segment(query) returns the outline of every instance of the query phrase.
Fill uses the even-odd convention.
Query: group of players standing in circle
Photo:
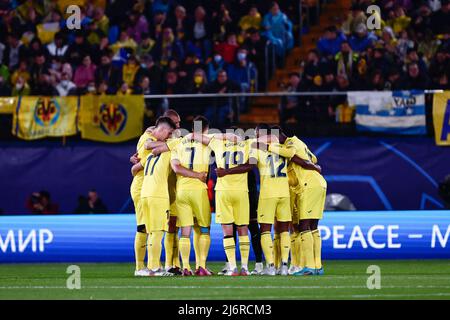
[[[270,127],[264,124],[258,125],[253,138],[244,137],[237,129],[234,133],[209,134],[209,122],[204,116],[194,118],[192,132],[180,137],[180,116],[173,110],[169,110],[157,120],[155,126],[148,128],[140,137],[135,154],[131,156],[133,181],[130,189],[136,212],[137,227],[135,239],[136,276],[163,276],[184,275],[209,276],[213,274],[206,265],[210,244],[211,209],[208,194],[207,180],[211,162],[216,163],[215,207],[216,223],[221,224],[223,232],[223,245],[227,260],[226,267],[219,273],[226,276],[269,275],[322,275],[324,271],[321,260],[321,238],[317,223],[322,219],[327,186],[316,157],[299,138],[286,136],[279,127]],[[248,264],[251,240],[256,260],[255,269],[250,272]],[[191,237],[192,230],[196,265],[193,273],[190,265]],[[236,260],[236,242],[238,242],[241,259],[240,269]],[[165,266],[161,266],[161,255],[164,242]],[[259,197],[256,180],[259,175]],[[263,268],[262,253],[267,264]],[[272,239],[272,225],[274,229],[274,238]],[[144,261],[147,251],[147,266]],[[291,264],[288,268],[289,256]]]

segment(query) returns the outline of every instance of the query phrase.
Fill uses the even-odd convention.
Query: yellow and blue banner
[[[14,111],[12,133],[18,137],[27,140],[33,140],[46,137],[58,137],[74,135],[78,132],[76,126],[78,107],[78,97],[50,97],[28,96],[18,98],[16,107]]]
[[[143,95],[111,96],[105,95],[101,96],[84,96],[80,98],[80,117],[79,128],[83,139],[105,142],[123,142],[137,137],[141,135],[143,130],[144,103],[144,99]]]
[[[438,93],[434,94],[433,101],[433,121],[435,133],[435,140],[437,145],[446,146],[450,146],[450,91],[446,91],[442,93]]]
[[[356,106],[356,113],[355,120],[358,131],[380,132],[392,134],[413,135],[421,135],[426,134],[425,95],[423,91],[415,90],[409,91],[397,91],[371,92],[357,91],[348,93],[348,104]]]

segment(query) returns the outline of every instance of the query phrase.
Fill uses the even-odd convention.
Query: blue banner
[[[358,130],[363,131],[380,132],[393,134],[416,135],[426,135],[425,95],[423,91],[411,90],[413,91],[393,91],[373,92],[357,91],[348,93],[348,99],[349,105],[354,105],[356,108],[356,113],[355,120]]]
[[[135,222],[134,215],[66,215],[64,216],[8,216],[0,217],[0,263],[48,262],[134,262],[134,248]],[[323,243],[323,259],[450,259],[450,211],[385,211],[383,212],[326,212],[320,226]],[[220,225],[213,224],[211,231],[211,246],[208,260],[213,261],[225,261],[225,256],[222,244],[222,233]]]

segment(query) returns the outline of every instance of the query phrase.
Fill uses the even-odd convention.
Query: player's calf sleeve
[[[193,236],[193,244],[195,256],[196,266],[196,268],[197,270],[200,264],[200,254],[199,241],[201,233],[200,228],[200,226],[196,225],[194,225],[193,228],[194,233]]]
[[[266,231],[266,232],[261,233],[261,246],[265,256],[266,264],[270,265],[274,265],[273,250],[273,244],[272,237],[270,231]]]
[[[145,259],[146,250],[147,244],[147,234],[145,233],[140,232],[136,232],[134,245],[135,253],[136,266],[136,270],[139,270],[144,269],[145,265],[144,261]]]
[[[280,240],[280,236],[279,232],[274,234],[273,245],[274,263],[276,268],[280,268],[281,266],[281,253]]]
[[[223,242],[224,249],[228,260],[229,266],[229,268],[232,269],[232,270],[238,266],[236,266],[235,241],[233,237],[224,237]]]
[[[291,239],[288,231],[286,231],[280,233],[280,250],[281,262],[286,264],[288,263],[289,255],[291,244]]]
[[[314,246],[313,242],[313,238],[312,234],[310,230],[306,231],[304,231],[300,233],[301,241],[301,247],[302,253],[304,256],[304,260],[305,264],[304,267],[315,269],[314,252],[313,246]]]
[[[208,233],[202,233],[199,238],[199,245],[200,257],[199,266],[205,269],[206,269],[206,262],[208,255],[211,241],[210,236]]]
[[[244,235],[246,236],[239,236],[239,247],[241,258],[241,264],[242,268],[248,269],[248,262],[250,247],[250,243],[248,235]]]
[[[191,249],[191,244],[190,237],[181,236],[180,240],[179,241],[179,248],[181,256],[183,267],[183,269],[186,269],[191,270],[189,262],[190,251]]]
[[[174,249],[175,233],[166,233],[164,240],[165,258],[165,268],[168,269],[172,267]]]
[[[314,254],[315,266],[316,269],[320,269],[322,267],[321,254],[322,241],[319,230],[317,229],[316,229],[311,232],[312,233],[313,241],[313,250]]]
[[[181,267],[180,263],[179,252],[179,240],[178,233],[175,233],[174,243],[173,250],[173,260],[172,265],[175,267]]]
[[[149,256],[150,254],[149,261],[150,263],[148,267],[149,269],[154,270],[158,269],[160,266],[160,261],[162,249],[162,240],[164,235],[164,231],[155,231],[153,232],[152,232],[149,238],[150,238],[150,245]]]
[[[250,232],[251,236],[252,248],[254,252],[255,256],[255,260],[257,264],[262,262],[262,254],[261,239],[261,235],[258,223],[256,221],[254,222],[250,222],[249,227]]]

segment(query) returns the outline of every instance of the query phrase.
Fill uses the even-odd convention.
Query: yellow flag
[[[142,95],[111,96],[106,95],[100,96],[90,95],[81,97],[80,108],[80,129],[82,138],[98,141],[107,142],[121,142],[132,139],[141,135],[143,130],[144,98]]]
[[[28,96],[18,98],[13,118],[13,122],[12,133],[22,139],[31,140],[47,137],[54,137],[74,135],[77,133],[76,123],[77,119],[78,103],[78,97],[46,97]]]
[[[16,97],[0,97],[0,114],[12,114],[16,105]]]
[[[437,145],[443,145],[450,146],[450,91],[444,91],[446,92],[434,94],[433,103],[433,121],[435,133],[435,139]]]

